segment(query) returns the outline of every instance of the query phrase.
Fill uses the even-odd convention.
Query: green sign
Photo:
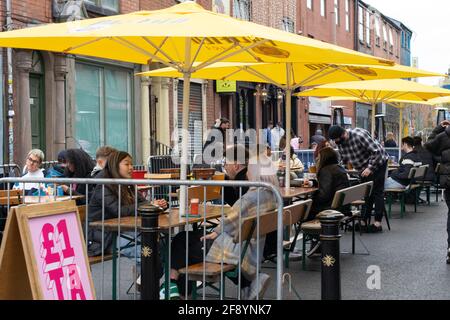
[[[217,80],[216,83],[216,92],[219,93],[232,92],[236,92],[236,81],[222,80]]]

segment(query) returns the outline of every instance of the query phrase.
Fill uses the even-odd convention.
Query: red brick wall
[[[307,0],[299,0],[297,3],[297,32],[301,32],[303,36],[309,37],[330,43],[334,43],[333,30],[336,26],[336,44],[349,49],[354,49],[354,39],[355,35],[354,24],[354,0],[350,1],[349,11],[350,19],[350,30],[346,31],[346,23],[345,0],[339,0],[339,25],[335,24],[334,15],[330,13],[334,11],[334,1],[330,0],[326,1],[326,13],[325,17],[321,17],[320,0],[313,0],[312,10],[307,7]],[[299,99],[298,106],[298,118],[299,134],[303,137],[304,143],[302,147],[307,148],[309,144],[309,105],[307,99]],[[355,123],[355,103],[349,102],[339,102],[339,105],[345,106],[344,115],[353,119],[353,123]]]

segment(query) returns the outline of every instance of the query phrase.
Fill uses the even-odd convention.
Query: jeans
[[[374,204],[375,206],[375,222],[381,222],[385,211],[384,200],[384,195],[385,179],[387,167],[387,161],[375,171],[368,177],[362,179],[362,183],[373,181],[373,186],[371,195],[366,201],[366,205],[363,214],[362,218],[367,221],[372,211]]]
[[[385,189],[406,189],[406,186],[405,186],[393,179],[393,178],[390,177],[386,180],[385,185]]]
[[[445,192],[445,198],[448,209],[447,227],[448,240],[448,248],[450,248],[450,189],[446,189]]]

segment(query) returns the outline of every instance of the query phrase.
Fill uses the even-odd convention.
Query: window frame
[[[335,20],[335,24],[338,26],[340,26],[341,21],[340,20],[340,0],[334,0],[334,8]]]
[[[111,8],[113,7],[106,6],[103,4],[103,0],[85,0],[85,4],[87,5],[87,9],[89,10],[89,6],[92,6],[101,10],[105,10],[109,11],[113,13],[119,13],[120,11],[120,1],[118,0],[112,0],[116,2],[116,8]],[[108,12],[101,12],[104,14],[108,14]]]
[[[327,16],[326,10],[327,4],[327,0],[320,0],[320,13],[321,17],[326,18]]]
[[[114,71],[121,71],[127,73],[127,83],[129,87],[129,91],[127,95],[127,106],[128,104],[127,113],[128,120],[127,127],[127,137],[128,152],[133,156],[135,156],[136,147],[133,141],[135,141],[136,119],[135,110],[136,112],[135,99],[135,83],[134,74],[135,72],[132,66],[118,65],[106,62],[77,57],[75,61],[75,74],[77,64],[81,64],[87,66],[100,69],[99,76],[99,89],[101,93],[99,97],[100,102],[99,103],[100,107],[99,114],[99,141],[100,145],[105,145],[107,138],[107,118],[106,95],[106,83],[105,68]],[[78,140],[76,136],[76,123],[72,124],[74,128],[73,137]],[[75,105],[74,112],[76,117],[76,97],[75,100]],[[75,98],[77,88],[75,83]]]

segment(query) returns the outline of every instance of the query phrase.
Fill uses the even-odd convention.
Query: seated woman
[[[334,196],[337,191],[350,187],[350,183],[345,169],[339,165],[339,156],[335,150],[329,147],[328,147],[321,150],[319,154],[319,164],[317,176],[318,186],[319,190],[315,194],[313,198],[313,203],[308,220],[313,220],[318,213],[331,208]],[[350,212],[349,208],[343,208],[344,214]]]
[[[303,175],[304,170],[304,166],[303,164],[294,151],[294,150],[291,145],[290,147],[291,157],[290,162],[291,174],[291,178],[294,179],[301,178]],[[278,167],[286,168],[286,156],[284,153],[283,156],[277,161]]]
[[[37,149],[32,149],[28,154],[26,160],[26,164],[24,168],[22,178],[44,178],[44,171],[40,167],[45,158],[44,154],[41,150]],[[25,190],[25,195],[32,195],[40,190],[40,183],[26,183],[22,184],[17,182],[12,189],[19,190]]]
[[[65,176],[68,178],[91,178],[91,173],[95,165],[94,161],[91,158],[86,152],[81,149],[70,149],[66,151],[66,159]],[[65,195],[70,195],[68,194],[86,196],[87,192],[89,197],[95,185],[89,184],[90,185],[82,184],[71,184],[72,191],[68,185],[61,185]],[[86,204],[86,199],[77,199],[77,205],[82,205]]]
[[[323,140],[317,147],[314,152],[314,159],[316,163],[316,166],[318,166],[319,154],[322,149],[329,147],[331,147],[329,140]]]
[[[121,205],[120,209],[121,217],[136,215],[135,206],[135,201],[137,201],[138,205],[146,201],[138,191],[138,199],[135,199],[135,188],[132,186],[121,185],[120,191],[119,195],[119,185],[96,185],[89,202],[88,219],[89,222],[98,221],[102,221],[102,207],[104,201],[104,219],[110,219],[117,218],[119,213],[119,196],[121,200]],[[118,151],[110,154],[104,169],[98,174],[98,178],[109,179],[132,179],[133,164],[132,157],[126,152]],[[101,230],[95,229],[90,229],[88,237],[88,256],[99,256],[102,252],[102,234]],[[112,234],[105,232],[104,237],[104,244],[105,252],[110,252],[112,245]],[[165,209],[167,206],[166,200],[159,200],[152,203]]]
[[[239,264],[240,245],[233,242],[234,237],[239,231],[239,211],[242,218],[255,215],[258,202],[258,188],[250,188],[248,192],[233,206],[230,214],[210,233],[203,237],[203,230],[189,233],[188,254],[189,265],[203,262],[203,254],[206,250],[206,261],[212,263],[221,263],[223,257],[223,263],[235,265]],[[267,274],[260,274],[258,283],[256,279],[257,269],[257,242],[252,240],[242,261],[241,289],[243,287],[243,299],[250,300],[256,298],[259,289],[259,297],[262,298],[270,278]],[[171,282],[169,286],[171,299],[176,299],[185,293],[185,277],[177,271],[186,267],[186,233],[182,232],[176,235],[172,242],[171,268],[170,275]],[[271,161],[262,154],[257,157],[252,157],[249,162],[247,175],[249,180],[254,182],[261,181],[277,185],[276,170]],[[259,194],[260,213],[269,212],[275,209],[277,202],[273,193],[269,190],[260,189]],[[265,240],[262,236],[259,243],[260,252],[259,257],[263,259],[262,252]],[[165,296],[165,284],[162,284],[160,294],[162,300]],[[239,279],[230,279],[237,284]]]

